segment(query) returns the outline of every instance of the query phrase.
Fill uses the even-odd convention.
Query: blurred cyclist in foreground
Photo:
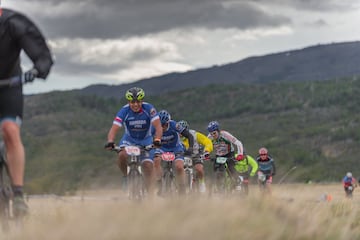
[[[22,73],[20,62],[20,53],[23,49],[34,64],[31,70],[24,73],[24,82],[31,82],[36,78],[46,79],[49,73],[53,63],[51,53],[44,37],[35,24],[26,16],[20,13],[6,8],[2,9],[0,5],[0,83],[15,77],[21,77]],[[24,200],[23,193],[25,162],[25,152],[21,137],[20,131],[23,115],[23,102],[24,100],[21,80],[18,83],[0,87],[0,123],[2,135],[5,144],[6,154],[6,159],[9,169],[12,185],[12,190],[14,195],[13,202],[13,212],[15,216],[27,215],[28,207]]]

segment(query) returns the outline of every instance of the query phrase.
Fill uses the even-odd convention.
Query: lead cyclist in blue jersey
[[[50,50],[43,35],[34,23],[26,16],[18,12],[8,9],[1,9],[0,5],[0,103],[0,123],[2,135],[5,144],[6,152],[6,158],[11,178],[12,189],[14,197],[13,200],[13,215],[20,216],[27,214],[28,207],[24,200],[23,193],[25,162],[25,152],[21,137],[21,125],[23,117],[23,109],[24,101],[22,85],[22,71],[20,61],[20,53],[23,50],[33,63],[32,69],[25,72],[23,77],[25,82],[31,82],[36,78],[46,79],[52,66],[53,62]],[[20,79],[14,84],[6,84],[10,79]]]
[[[162,129],[158,113],[153,105],[143,101],[145,94],[144,90],[137,87],[133,87],[126,91],[125,97],[128,101],[128,103],[120,109],[116,115],[111,128],[108,133],[107,140],[106,149],[111,149],[115,147],[115,138],[118,131],[121,127],[124,127],[125,132],[119,143],[119,147],[134,145],[146,147],[152,144],[156,147],[160,147],[161,143]],[[149,194],[152,194],[152,189],[154,177],[153,163],[154,149],[149,152],[147,152],[141,157],[142,163],[142,169],[144,174],[145,186]],[[118,165],[123,175],[123,181],[127,183],[127,162],[128,156],[126,152],[123,150],[119,152]],[[153,126],[155,130],[154,139],[151,130],[151,126]]]

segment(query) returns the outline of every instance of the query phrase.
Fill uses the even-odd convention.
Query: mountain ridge
[[[93,95],[118,98],[122,97],[121,93],[134,86],[138,86],[146,89],[147,95],[155,95],[160,93],[177,91],[189,88],[206,86],[213,84],[224,84],[226,85],[238,83],[268,83],[278,81],[294,81],[327,80],[337,78],[350,77],[360,75],[360,45],[360,41],[354,41],[325,44],[319,44],[299,49],[283,51],[259,56],[251,56],[239,61],[218,66],[217,65],[210,67],[197,69],[181,73],[169,73],[164,75],[142,79],[131,83],[116,85],[96,84],[77,90],[80,94]]]

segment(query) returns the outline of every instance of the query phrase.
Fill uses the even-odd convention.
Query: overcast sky
[[[55,64],[47,81],[41,81],[25,86],[24,92],[28,94],[60,90],[76,89],[99,83],[116,85],[171,72],[181,72],[239,61],[247,57],[303,48],[311,45],[360,40],[358,28],[360,21],[360,1],[348,0],[1,0],[2,6],[18,10],[28,16],[36,23],[47,38],[56,60]],[[32,65],[24,56],[23,69],[28,69]]]

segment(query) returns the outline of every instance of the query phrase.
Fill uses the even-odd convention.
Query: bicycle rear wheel
[[[4,160],[0,160],[0,215],[1,227],[4,232],[10,231],[9,230],[10,226],[11,214],[10,210],[11,192],[10,184],[9,180],[6,176],[7,176],[7,171],[5,163],[4,165]]]

